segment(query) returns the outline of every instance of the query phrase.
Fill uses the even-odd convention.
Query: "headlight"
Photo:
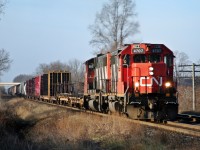
[[[170,82],[166,82],[165,85],[167,88],[171,86],[171,83]]]
[[[139,83],[137,81],[135,84],[135,87],[139,87]]]
[[[154,68],[153,67],[149,67],[149,75],[152,75],[150,76],[154,75]]]
[[[149,72],[150,75],[154,75],[154,72]]]
[[[155,69],[153,67],[149,67],[149,70],[152,71]]]

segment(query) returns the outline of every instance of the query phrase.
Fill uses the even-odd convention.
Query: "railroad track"
[[[174,132],[187,135],[198,137],[200,137],[200,126],[196,125],[184,124],[183,123],[167,121],[167,123],[166,124],[160,123],[156,123],[148,121],[135,120],[131,120],[131,119],[125,117],[115,116],[116,118],[120,117],[120,119],[124,119],[124,121],[128,121],[129,122],[146,126],[161,129],[161,130],[163,129],[167,131]],[[75,107],[71,107],[62,105],[55,104],[42,101],[27,99],[27,100],[39,103],[47,104],[48,105],[62,108],[63,109],[68,109],[72,111],[88,113],[95,115],[106,117],[108,117],[108,114],[105,114],[91,111],[80,109]]]
[[[200,123],[200,116],[192,114],[178,114],[178,120],[192,123]]]

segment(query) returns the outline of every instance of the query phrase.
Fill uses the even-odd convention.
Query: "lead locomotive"
[[[165,120],[175,120],[178,112],[178,104],[176,87],[176,83],[173,78],[174,66],[174,55],[172,51],[163,44],[134,43],[134,44],[125,45],[122,49],[107,53],[108,54],[101,54],[96,57],[90,59],[85,62],[86,67],[84,89],[84,107],[95,111],[125,114],[134,119],[143,119],[148,118],[160,121]]]

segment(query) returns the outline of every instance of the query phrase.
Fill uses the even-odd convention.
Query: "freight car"
[[[69,93],[69,88],[71,81],[71,73],[69,72],[49,72],[48,74],[44,74],[41,76],[40,85],[40,99],[44,100],[45,101],[54,102],[58,100],[59,100],[60,94]]]
[[[24,82],[25,87],[23,93],[24,93],[24,97],[31,99],[46,101],[47,102],[60,104],[67,105],[71,106],[82,107],[83,102],[81,96],[78,97],[77,94],[75,97],[74,92],[74,85],[71,81],[71,73],[66,71],[49,71],[49,72],[35,77],[28,80]]]
[[[125,114],[134,119],[147,119],[145,118],[153,119],[157,121],[170,120],[176,119],[178,111],[178,103],[176,87],[176,83],[173,78],[174,55],[172,51],[163,44],[134,43],[136,44],[127,44],[122,49],[107,53],[108,54],[101,54],[96,57],[90,59],[85,62],[86,67],[84,87],[84,107],[95,111]]]
[[[66,93],[69,91],[68,88],[69,83],[71,74],[68,72],[58,71],[60,72],[54,72],[52,71],[32,78],[26,81],[25,82],[26,86],[25,91],[26,89],[26,97],[29,98],[41,100],[51,102],[55,100],[57,100],[58,95],[61,93]]]
[[[26,81],[22,82],[18,85],[13,86],[9,88],[8,89],[8,93],[11,95],[23,96],[23,97],[31,99],[39,100],[47,102],[54,103],[71,106],[82,108],[83,102],[82,95],[76,93],[74,86],[79,86],[79,89],[82,84],[72,83],[71,78],[71,73],[66,71],[49,71],[49,72],[32,78]]]

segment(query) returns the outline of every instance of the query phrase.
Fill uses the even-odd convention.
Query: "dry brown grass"
[[[21,99],[13,99],[0,106],[0,110],[5,113],[0,119],[1,126],[0,131],[4,131],[4,135],[0,136],[0,149],[75,149],[111,149],[109,150],[120,149],[175,149],[198,148],[198,140],[195,138],[185,136],[177,134],[137,125],[126,121],[122,118],[111,116],[105,117],[95,116],[91,114],[88,114],[61,109],[55,107],[28,101]],[[7,125],[14,129],[13,132],[8,132],[4,125]],[[3,121],[6,115],[8,119],[7,121]],[[2,147],[2,145],[7,145]]]
[[[188,111],[192,111],[193,107],[193,102],[192,87],[190,86],[180,86],[178,87],[179,97],[179,111],[181,112]],[[200,112],[200,87],[196,87],[196,104],[195,102],[196,110],[194,111]]]
[[[35,140],[35,142],[40,143],[44,141],[51,139],[52,143],[57,144],[55,143],[60,143],[59,145],[63,147],[70,146],[76,149],[78,143],[83,146],[85,142],[88,142],[87,148],[98,148],[99,143],[106,147],[111,144],[115,144],[116,141],[121,142],[125,146],[125,140],[132,139],[133,143],[137,141],[138,137],[142,137],[140,128],[138,125],[134,126],[126,122],[122,122],[119,117],[116,121],[116,117],[108,117],[106,118],[97,116],[89,115],[84,113],[80,114],[76,113],[70,114],[60,116],[56,118],[48,118],[48,124],[46,119],[35,126],[32,130],[30,137],[35,137],[31,140]],[[47,135],[45,138],[37,138],[37,135],[44,135],[42,136]],[[44,129],[51,129],[47,131]],[[128,133],[135,133],[132,135]],[[136,137],[134,141],[134,137]]]

